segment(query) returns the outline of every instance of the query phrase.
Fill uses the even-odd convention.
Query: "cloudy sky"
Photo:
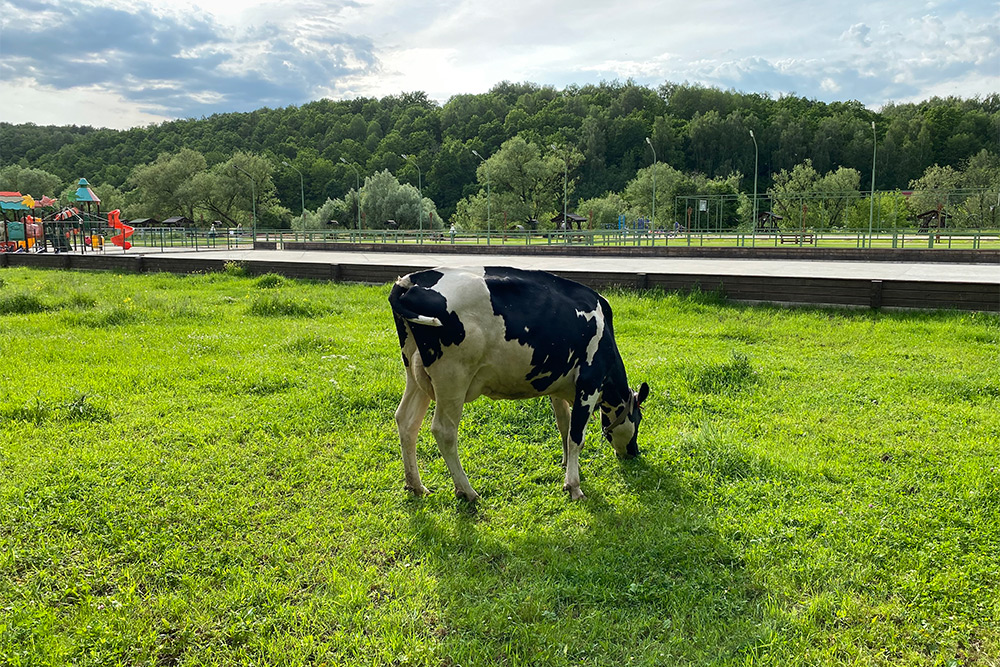
[[[453,94],[485,92],[502,80],[557,86],[629,79],[654,87],[666,81],[699,83],[749,92],[790,93],[826,101],[856,99],[875,109],[890,101],[905,102],[950,95],[969,97],[1000,92],[1000,3],[995,0],[820,0],[773,0],[767,3],[742,0],[668,0],[616,3],[588,0],[201,0],[1,0],[0,15],[0,121],[123,128],[214,113],[296,105],[323,98],[340,99],[423,91],[442,104]]]

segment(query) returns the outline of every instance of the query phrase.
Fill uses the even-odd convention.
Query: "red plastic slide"
[[[112,243],[126,250],[131,248],[132,244],[126,239],[133,234],[134,228],[124,224],[120,221],[120,210],[116,209],[108,213],[108,220],[109,224],[112,228],[121,230],[123,232],[110,238]]]

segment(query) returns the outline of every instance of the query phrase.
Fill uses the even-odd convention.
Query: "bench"
[[[788,234],[782,233],[780,236],[780,244],[813,245],[815,240],[815,235],[813,234],[800,233]]]

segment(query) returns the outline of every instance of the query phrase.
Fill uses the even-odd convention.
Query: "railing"
[[[444,245],[461,246],[541,246],[626,248],[631,247],[779,248],[926,249],[959,249],[963,250],[1000,249],[1000,230],[933,230],[929,233],[915,230],[881,230],[870,235],[865,231],[847,231],[713,232],[705,231],[677,232],[615,229],[611,230],[535,231],[463,231],[452,234],[449,230],[331,230],[317,231],[257,230],[256,242],[280,249],[290,242],[317,244],[376,244],[439,247]],[[252,249],[254,238],[250,231],[222,230],[215,232],[199,228],[137,228],[129,240],[138,252],[185,250],[198,251]],[[124,249],[111,243],[111,235],[95,229],[85,234],[70,234],[58,249],[80,252],[127,253]],[[11,251],[32,252],[43,249],[43,243],[9,243]]]
[[[1000,230],[935,230],[930,233],[913,230],[892,230],[874,231],[871,236],[865,231],[850,231],[716,232],[699,231],[685,232],[614,230],[552,231],[538,232],[517,230],[507,232],[465,231],[453,234],[446,230],[421,231],[411,230],[361,230],[311,231],[258,230],[258,241],[273,243],[280,247],[287,242],[370,244],[449,245],[531,246],[554,245],[619,247],[667,247],[674,246],[703,247],[779,247],[866,248],[930,248],[973,249],[1000,248]]]

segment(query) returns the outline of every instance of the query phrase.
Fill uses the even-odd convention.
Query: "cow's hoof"
[[[581,491],[579,487],[564,487],[564,491],[569,491],[571,500],[578,501],[585,500],[586,498],[582,491]]]
[[[461,500],[471,503],[476,503],[481,497],[474,491],[466,492],[456,488],[455,493],[456,497]]]
[[[405,485],[405,489],[413,495],[418,497],[431,494],[431,492],[422,484],[418,486]]]

